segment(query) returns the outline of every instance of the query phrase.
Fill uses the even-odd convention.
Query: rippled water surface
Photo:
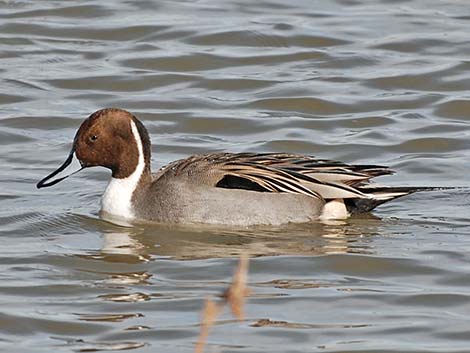
[[[153,140],[153,168],[191,154],[216,151],[278,151],[302,153],[354,163],[388,164],[399,172],[380,181],[394,185],[470,186],[470,8],[465,1],[384,0],[294,1],[18,1],[0,1],[0,243],[0,350],[34,352],[109,351],[131,349],[137,352],[192,352],[199,331],[200,313],[205,296],[219,294],[228,285],[239,253],[251,255],[246,321],[235,322],[227,311],[210,333],[207,352],[470,352],[470,189],[415,194],[378,208],[373,215],[352,218],[346,222],[270,229],[223,230],[210,228],[149,226],[119,227],[98,219],[99,200],[109,176],[107,170],[88,170],[52,188],[36,190],[35,183],[59,165],[66,158],[77,126],[93,111],[110,105],[128,109],[143,120]]]

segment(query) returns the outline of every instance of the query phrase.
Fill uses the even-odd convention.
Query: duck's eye
[[[99,138],[98,137],[97,135],[91,135],[89,139],[90,139],[90,141],[94,142],[95,141]]]

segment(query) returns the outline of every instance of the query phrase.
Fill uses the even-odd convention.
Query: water
[[[109,173],[100,169],[85,171],[52,188],[36,191],[35,183],[62,163],[68,153],[77,126],[93,111],[110,105],[128,109],[143,120],[153,138],[153,169],[190,154],[219,151],[278,151],[302,153],[354,163],[388,164],[400,173],[382,178],[381,182],[396,185],[469,186],[470,114],[469,9],[466,2],[448,1],[238,1],[157,2],[148,0],[102,2],[92,1],[0,1],[0,223],[2,250],[0,257],[0,346],[2,351],[40,352],[105,351],[132,349],[137,352],[192,352],[199,332],[200,312],[205,296],[219,294],[228,285],[239,253],[251,255],[249,281],[252,292],[248,300],[246,321],[238,323],[226,312],[209,335],[209,352],[470,352],[470,250],[469,189],[417,194],[383,206],[372,215],[353,218],[345,222],[266,229],[229,230],[204,227],[169,228],[164,226],[119,227],[100,220],[96,212]]]

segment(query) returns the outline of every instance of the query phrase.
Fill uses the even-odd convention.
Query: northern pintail
[[[434,188],[397,187],[377,186],[370,182],[371,178],[394,173],[388,167],[376,165],[349,165],[342,162],[315,158],[311,156],[282,153],[217,153],[196,155],[173,162],[152,175],[151,168],[151,144],[147,130],[137,118],[123,109],[108,108],[94,112],[82,123],[75,136],[70,154],[62,166],[39,182],[37,188],[51,186],[82,169],[95,166],[102,166],[111,170],[112,176],[102,198],[101,209],[102,214],[129,220],[141,220],[165,223],[191,224],[196,223],[248,226],[253,225],[274,225],[310,222],[320,219],[345,218],[351,214],[368,212],[384,202],[418,191],[429,190]]]

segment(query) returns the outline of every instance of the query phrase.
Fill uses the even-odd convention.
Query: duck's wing
[[[251,189],[257,191],[298,193],[313,197],[325,199],[371,198],[370,194],[360,190],[359,186],[365,186],[371,178],[381,175],[391,174],[393,172],[388,168],[383,166],[369,165],[349,165],[341,162],[314,158],[315,157],[292,154],[267,153],[263,154],[240,153],[238,154],[218,154],[206,156],[213,161],[213,167],[217,168],[222,176],[214,186],[218,187]]]
[[[300,194],[324,200],[342,200],[351,213],[367,212],[387,201],[419,191],[435,190],[437,188],[419,187],[393,187],[379,186],[369,182],[373,177],[392,174],[392,170],[385,166],[375,165],[350,165],[338,161],[322,159],[317,159],[312,156],[280,153],[215,153],[213,154],[197,155],[173,162],[160,170],[155,177],[184,178],[185,182],[223,188],[248,190],[261,192],[288,193]]]
[[[242,158],[248,160],[253,163],[260,163],[264,165],[287,170],[309,176],[322,182],[337,182],[344,183],[348,185],[358,185],[368,181],[372,178],[377,176],[393,174],[394,173],[389,167],[377,165],[351,165],[339,161],[323,159],[318,159],[312,156],[299,155],[295,154],[275,153],[266,153],[264,154],[243,154]]]

